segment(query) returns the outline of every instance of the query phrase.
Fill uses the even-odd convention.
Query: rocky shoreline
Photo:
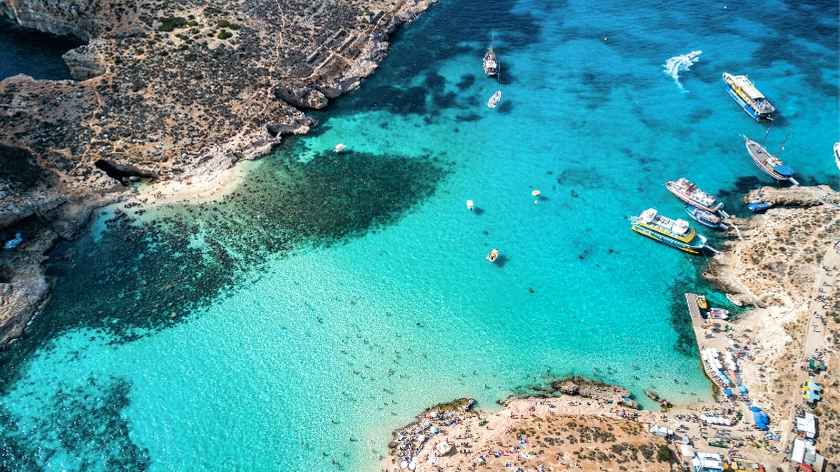
[[[42,0],[0,0],[0,20],[26,29],[78,38],[86,43],[63,55],[74,80],[42,81],[21,74],[0,81],[0,165],[13,171],[0,174],[0,237],[4,243],[20,233],[25,241],[19,248],[0,252],[0,347],[17,337],[47,299],[50,287],[41,268],[47,251],[60,239],[75,239],[95,208],[132,196],[136,183],[153,183],[151,196],[160,191],[171,198],[181,192],[191,195],[193,181],[210,185],[237,162],[269,153],[286,135],[307,133],[316,123],[305,111],[325,108],[330,100],[357,88],[387,54],[389,34],[427,9],[435,0],[344,0],[330,5],[291,0],[195,1],[139,3],[116,0],[72,0],[58,3]]]
[[[580,471],[621,470],[690,470],[692,460],[707,452],[741,471],[761,466],[772,471],[796,470],[799,463],[790,459],[796,441],[805,441],[795,419],[812,413],[819,429],[813,445],[826,464],[840,463],[840,400],[836,372],[840,367],[840,259],[840,194],[823,185],[818,187],[762,188],[745,195],[745,202],[760,199],[773,205],[765,214],[729,221],[736,226],[722,252],[713,258],[704,276],[732,299],[753,308],[731,320],[692,320],[700,352],[712,348],[735,354],[738,379],[748,392],[731,396],[718,387],[713,401],[673,407],[659,412],[636,410],[626,390],[580,379],[558,380],[535,395],[508,399],[497,412],[475,411],[475,402],[467,398],[435,406],[421,413],[414,422],[394,431],[388,455],[380,459],[380,472],[461,470]],[[808,380],[827,386],[817,404],[803,402],[800,385]],[[770,427],[767,432],[756,429],[750,409],[755,404],[769,415]],[[812,357],[824,362],[828,369],[816,372],[806,367]]]

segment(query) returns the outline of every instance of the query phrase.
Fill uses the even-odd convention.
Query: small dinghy
[[[466,208],[471,211],[473,211],[475,207],[474,201],[470,199],[466,201]]]
[[[495,263],[498,259],[500,254],[499,250],[494,248],[487,254],[486,259],[487,261],[491,263]]]
[[[19,247],[23,242],[23,237],[21,232],[17,232],[15,235],[15,238],[6,241],[4,245],[4,249],[10,251],[15,249]]]
[[[728,228],[723,222],[721,217],[714,213],[688,205],[685,208],[686,213],[694,220],[703,225],[715,229],[722,230]]]
[[[487,103],[488,108],[492,109],[496,108],[496,107],[500,101],[502,96],[502,92],[498,89],[489,99]]]
[[[838,142],[834,144],[833,149],[834,156],[836,167],[837,165],[838,170],[840,170],[840,142]]]

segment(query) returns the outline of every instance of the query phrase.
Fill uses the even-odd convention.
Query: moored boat
[[[797,184],[796,180],[793,178],[794,170],[785,164],[777,157],[769,153],[762,145],[751,139],[745,136],[745,145],[749,155],[758,167],[777,181],[789,181],[794,184]]]
[[[684,220],[678,219],[674,220],[659,214],[656,209],[650,208],[641,213],[638,217],[631,217],[631,230],[649,238],[691,254],[701,254],[706,245],[707,240],[704,236],[699,234]]]
[[[726,229],[727,227],[720,216],[714,213],[688,205],[685,208],[686,213],[694,220],[703,225],[715,229]]]
[[[489,262],[494,263],[498,260],[499,254],[499,250],[494,248],[487,254],[486,259]]]
[[[726,320],[728,319],[729,311],[725,309],[721,308],[711,308],[708,312],[709,317],[713,319]]]
[[[735,75],[727,73],[723,73],[723,79],[726,84],[728,93],[741,107],[747,114],[757,121],[768,121],[773,119],[776,111],[774,105],[760,92],[746,75]]]
[[[762,213],[771,207],[771,204],[767,202],[756,200],[758,201],[752,201],[747,204],[747,208],[753,213]]]
[[[678,198],[684,202],[694,207],[713,213],[717,212],[724,204],[718,201],[715,197],[703,191],[688,179],[682,177],[674,181],[668,181],[665,185],[668,190]]]
[[[486,52],[483,59],[483,65],[484,73],[488,76],[495,76],[498,72],[498,65],[496,55],[494,51],[491,46]]]
[[[834,156],[836,167],[837,165],[838,170],[840,170],[840,142],[838,142],[834,144],[833,149]]]
[[[500,100],[501,100],[502,94],[500,90],[497,90],[489,99],[487,104],[488,108],[493,109],[497,106]]]

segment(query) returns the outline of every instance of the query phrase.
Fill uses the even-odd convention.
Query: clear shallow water
[[[686,174],[708,190],[727,193],[731,210],[740,191],[766,180],[745,155],[738,133],[762,136],[765,128],[750,121],[727,97],[719,80],[722,71],[748,72],[785,115],[766,137],[771,149],[785,142],[784,157],[804,182],[837,183],[830,150],[838,132],[836,5],[757,4],[739,7],[739,18],[718,4],[685,3],[677,9],[650,1],[634,6],[573,1],[547,9],[534,3],[458,1],[436,6],[401,35],[377,75],[322,116],[318,134],[291,142],[274,156],[252,166],[249,184],[229,201],[188,211],[175,209],[158,227],[131,226],[106,211],[86,238],[58,250],[51,271],[58,279],[54,300],[29,337],[4,358],[4,369],[15,376],[6,382],[0,417],[6,427],[0,449],[22,469],[28,456],[47,468],[151,468],[157,470],[364,469],[385,451],[389,431],[429,404],[469,394],[488,407],[508,394],[561,375],[578,373],[625,385],[637,393],[651,386],[677,401],[709,396],[685,323],[681,292],[705,287],[695,276],[704,263],[631,234],[625,218],[650,206],[679,217],[682,207],[661,187],[664,180]],[[497,86],[480,74],[480,56],[492,29],[503,64],[503,103],[492,113],[483,104]],[[702,60],[680,78],[686,94],[661,69],[667,57],[702,48]],[[501,269],[482,260],[488,249],[498,247],[509,258]],[[340,141],[355,151],[339,158],[327,152]],[[529,192],[536,186],[548,199],[534,206]],[[485,211],[480,216],[464,210],[469,197]]]

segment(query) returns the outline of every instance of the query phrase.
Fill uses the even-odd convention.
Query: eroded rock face
[[[63,56],[75,81],[38,81],[22,74],[0,81],[0,147],[18,150],[37,172],[37,179],[23,189],[9,184],[9,178],[0,173],[0,231],[7,231],[38,214],[44,229],[71,238],[79,221],[63,221],[83,213],[60,209],[69,202],[107,201],[126,189],[126,180],[147,179],[165,180],[185,178],[196,173],[211,173],[269,152],[285,135],[306,133],[316,123],[301,110],[324,108],[330,99],[358,86],[361,79],[372,72],[386,51],[388,33],[429,6],[428,0],[338,0],[328,5],[304,0],[178,0],[162,2],[137,2],[133,0],[0,0],[0,17],[24,28],[79,38],[87,43]]]

